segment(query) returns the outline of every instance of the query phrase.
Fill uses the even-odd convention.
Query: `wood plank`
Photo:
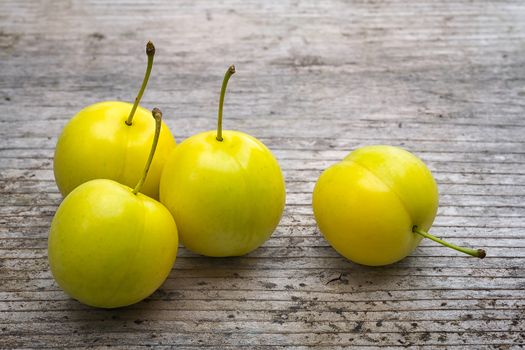
[[[525,58],[525,4],[519,0],[485,1],[417,1],[391,0],[339,2],[230,0],[222,2],[152,0],[31,2],[8,0],[0,1],[0,278],[0,348],[197,349],[316,349],[379,348],[512,349],[525,347],[525,118]],[[174,269],[162,287],[140,304],[116,310],[91,309],[69,298],[52,279],[47,260],[47,238],[50,222],[61,199],[53,178],[53,151],[61,129],[78,110],[99,100],[132,101],[142,78],[145,58],[141,47],[150,38],[157,46],[156,62],[142,106],[161,108],[179,143],[193,134],[215,127],[218,92],[224,68],[235,62],[238,73],[231,81],[225,108],[224,128],[241,130],[257,137],[270,148],[282,166],[287,186],[287,204],[281,223],[267,243],[246,257],[215,259],[198,256],[181,247]],[[377,269],[359,266],[338,255],[323,238],[312,215],[311,193],[321,172],[354,149],[369,144],[393,144],[412,151],[427,163],[440,187],[440,208],[431,232],[458,244],[487,248],[488,256],[483,260],[472,259],[425,240],[409,257],[395,264]]]

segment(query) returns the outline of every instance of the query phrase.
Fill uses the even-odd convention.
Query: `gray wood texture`
[[[1,0],[0,9],[0,348],[125,348],[136,347],[301,349],[386,348],[445,348],[508,349],[525,347],[525,4],[520,0],[483,1],[455,0],[267,1],[35,1]],[[46,253],[48,227],[61,198],[53,181],[52,158],[57,136],[67,120],[83,107],[95,102],[114,99],[132,101],[140,84],[145,65],[143,46],[150,39],[157,47],[156,63],[142,105],[148,108],[159,107],[179,142],[192,134],[214,128],[221,78],[228,64],[236,64],[238,73],[232,78],[224,112],[224,128],[242,130],[261,139],[278,157],[286,178],[288,194],[284,218],[271,239],[264,246],[244,258],[206,259],[181,249],[173,271],[164,285],[147,300],[131,307],[108,311],[85,307],[63,293],[50,276]],[[439,211],[432,232],[457,244],[486,248],[488,255],[484,260],[469,258],[425,240],[411,256],[392,266],[370,269],[349,262],[333,251],[317,230],[310,205],[312,188],[321,171],[359,146],[379,143],[403,146],[421,157],[435,174],[441,194]]]

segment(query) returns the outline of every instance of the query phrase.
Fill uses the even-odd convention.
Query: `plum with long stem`
[[[161,132],[161,112],[154,108],[155,133],[147,160],[139,180],[133,189],[116,181],[105,179],[90,180],[75,188],[64,200],[59,207],[52,221],[48,243],[48,255],[50,268],[57,283],[69,295],[87,305],[105,308],[113,308],[129,305],[140,301],[155,291],[165,280],[170,272],[176,257],[178,245],[177,227],[171,214],[162,204],[140,193],[152,161]]]
[[[342,255],[359,264],[377,266],[390,264],[402,259],[411,253],[425,237],[443,245],[475,257],[484,258],[486,254],[484,250],[463,248],[444,241],[428,233],[437,212],[438,204],[438,189],[432,174],[421,160],[412,154],[398,147],[380,145],[362,147],[352,152],[340,162],[330,167],[323,172],[316,183],[313,194],[313,208],[315,217],[320,230],[329,243]]]
[[[138,181],[142,165],[146,161],[149,151],[149,145],[153,137],[155,126],[149,111],[143,108],[139,104],[148,82],[152,68],[156,47],[149,41],[146,46],[146,52],[148,59],[147,69],[139,92],[133,104],[117,101],[109,101],[96,103],[85,108],[78,113],[67,123],[58,139],[54,159],[54,173],[57,186],[64,197],[71,192],[74,188],[87,181],[100,178],[111,179],[131,187]],[[149,176],[145,179],[143,191],[153,198],[158,198],[158,186],[162,169],[166,159],[175,146],[175,141],[168,127],[163,123],[157,151],[151,165]]]
[[[160,200],[170,210],[178,224],[181,240],[185,247],[197,253],[209,256],[219,257],[244,255],[257,248],[268,239],[280,221],[285,203],[285,189],[284,180],[278,163],[266,146],[255,138],[242,132],[222,129],[222,117],[224,98],[228,81],[235,72],[235,66],[230,66],[226,72],[223,80],[220,97],[217,124],[217,129],[192,136],[178,145],[169,158],[162,173],[160,188]]]

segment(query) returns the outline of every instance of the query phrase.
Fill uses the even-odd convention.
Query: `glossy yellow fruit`
[[[160,188],[160,200],[172,213],[178,225],[181,240],[185,247],[199,254],[218,257],[243,255],[255,249],[265,242],[271,235],[281,218],[285,201],[285,185],[279,165],[269,150],[258,140],[241,132],[225,130],[222,141],[217,140],[215,131],[205,132],[191,137],[178,145],[166,163],[161,179]]]
[[[231,65],[224,76],[220,98],[217,131],[206,132],[190,137],[179,145],[171,155],[164,168],[160,185],[160,200],[170,211],[177,222],[181,239],[186,248],[203,255],[219,257],[244,255],[257,248],[269,238],[280,221],[285,203],[285,184],[279,165],[269,150],[257,139],[247,134],[236,131],[222,131],[222,112],[225,93],[228,80],[235,72],[235,67]]]
[[[155,291],[164,281],[170,272],[176,257],[178,244],[177,227],[169,211],[158,202],[139,193],[135,195],[130,187],[122,185],[112,180],[100,179],[84,183],[71,192],[60,205],[52,222],[48,244],[48,253],[50,268],[55,279],[61,288],[72,297],[87,305],[105,308],[113,308],[129,305],[140,301]]]
[[[329,243],[342,255],[359,264],[375,266],[391,264],[404,258],[416,248],[422,237],[413,231],[414,225],[425,232],[431,227],[438,208],[438,190],[432,174],[420,159],[403,149],[391,146],[368,146],[356,150],[348,155],[343,161],[332,166],[323,172],[318,180],[313,193],[313,210],[320,230]]]
[[[81,110],[76,116],[67,123],[58,140],[54,158],[54,173],[57,186],[64,197],[78,186],[87,181],[100,178],[111,179],[131,187],[137,183],[149,153],[155,127],[155,122],[151,117],[151,112],[139,106],[136,111],[131,125],[127,125],[126,121],[132,107],[130,103],[111,101],[94,104]],[[158,200],[158,188],[162,169],[165,161],[175,146],[175,141],[168,127],[163,122],[160,137],[151,168],[143,188],[143,193]]]
[[[147,176],[161,133],[161,111],[155,108],[152,112],[155,123],[154,135],[149,154],[140,178],[134,189],[111,180],[103,179],[91,180],[80,185],[69,194],[60,205],[52,221],[48,244],[48,255],[50,268],[55,279],[61,288],[74,298],[90,306],[109,308],[125,306],[138,302],[152,293],[161,285],[168,275],[175,260],[178,246],[177,227],[169,211],[160,203],[139,193]]]

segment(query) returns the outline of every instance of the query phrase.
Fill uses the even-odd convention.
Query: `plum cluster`
[[[62,289],[80,302],[96,307],[111,308],[125,306],[141,301],[155,291],[167,278],[175,261],[180,240],[186,248],[196,253],[213,257],[237,256],[247,254],[262,245],[271,235],[279,223],[285,206],[285,183],[279,164],[268,148],[256,138],[240,131],[222,130],[222,111],[228,81],[235,72],[235,66],[228,67],[221,87],[217,129],[192,136],[178,145],[157,108],[150,112],[139,105],[152,69],[155,48],[150,41],[146,47],[148,62],[143,82],[134,104],[117,101],[95,103],[83,109],[66,124],[58,140],[54,160],[54,174],[57,185],[64,198],[52,221],[48,243],[49,262],[53,276]],[[409,255],[424,237],[473,256],[484,257],[485,251],[457,247],[428,234],[438,209],[438,191],[433,176],[422,161],[407,151],[391,146],[368,146],[356,150],[321,174],[313,193],[313,210],[320,230],[328,241],[340,254],[357,263],[375,266],[391,264]]]

